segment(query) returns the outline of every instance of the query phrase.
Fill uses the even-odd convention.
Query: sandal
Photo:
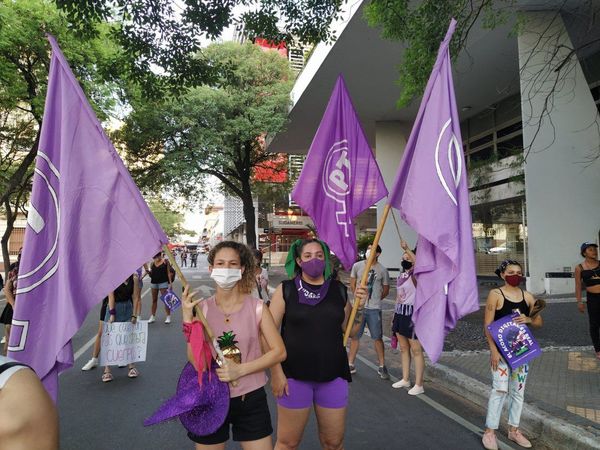
[[[133,367],[129,369],[128,373],[128,377],[130,378],[134,378],[138,377],[139,373],[135,367]]]
[[[114,378],[111,372],[104,372],[101,379],[103,380],[101,381],[106,383],[112,381],[113,381]]]

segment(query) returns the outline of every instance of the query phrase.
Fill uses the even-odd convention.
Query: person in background
[[[155,323],[159,292],[162,296],[168,289],[172,289],[172,284],[173,280],[169,262],[163,258],[162,253],[157,253],[153,258],[150,268],[147,272],[150,276],[150,283],[152,299],[151,312],[148,323]],[[164,306],[166,315],[165,322],[167,324],[171,323],[170,310],[167,306]]]
[[[598,245],[594,243],[584,242],[580,248],[580,255],[584,257],[584,261],[575,267],[575,294],[579,311],[584,314],[585,310],[582,298],[582,286],[585,287],[587,308],[589,323],[589,330],[595,353],[596,358],[600,360],[600,263],[598,259]]]
[[[267,306],[269,306],[270,302],[269,286],[268,285],[269,281],[269,277],[268,272],[266,268],[262,267],[263,253],[258,249],[253,249],[252,251],[256,261],[255,278],[255,286],[252,291],[252,295],[257,298],[259,298],[264,301]]]
[[[10,265],[6,284],[4,286],[4,291],[7,302],[0,318],[0,323],[4,324],[5,328],[4,339],[4,344],[2,352],[6,356],[9,343],[12,320],[16,297],[18,274],[19,266],[21,257],[22,247],[19,251],[16,262]]]

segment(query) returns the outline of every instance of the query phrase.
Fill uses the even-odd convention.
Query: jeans
[[[486,427],[494,430],[498,430],[505,398],[509,398],[508,405],[509,415],[508,420],[508,424],[513,427],[518,427],[523,406],[524,398],[524,391],[529,369],[527,363],[512,371],[505,361],[501,358],[496,371],[492,371],[493,378],[492,389],[489,400],[488,405],[486,421]]]
[[[382,329],[382,313],[380,309],[371,309],[365,308],[364,313],[363,320],[356,338],[360,339],[364,333],[365,325],[367,325],[372,339],[377,340],[382,339],[383,334]]]

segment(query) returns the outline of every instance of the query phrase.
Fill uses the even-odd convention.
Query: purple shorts
[[[290,409],[302,409],[311,407],[313,403],[324,408],[333,408],[337,409],[346,407],[348,399],[348,382],[340,377],[328,382],[317,382],[305,381],[288,378],[289,396],[284,393],[282,397],[277,398],[278,405]]]

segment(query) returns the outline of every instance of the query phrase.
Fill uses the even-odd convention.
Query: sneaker
[[[154,323],[155,321],[155,316],[153,315],[151,315],[148,320],[148,323]]]
[[[531,448],[532,446],[531,442],[526,438],[525,438],[518,428],[517,430],[511,431],[509,429],[508,438],[508,439],[516,443],[520,446],[526,448]]]
[[[83,371],[87,371],[91,370],[99,365],[99,361],[98,358],[93,357],[80,369]]]
[[[388,380],[389,378],[389,374],[387,369],[386,366],[380,366],[378,370],[378,373],[381,379]]]
[[[165,324],[169,324],[171,323],[171,319],[170,315],[168,315],[165,320],[164,322]]]
[[[496,437],[494,432],[485,432],[483,435],[482,439],[482,443],[485,449],[490,450],[498,450],[498,446]]]
[[[356,368],[353,364],[349,364],[350,373],[352,374],[356,374],[357,373],[357,369]]]
[[[0,340],[0,344],[5,344],[6,342],[6,338],[7,337],[3,336],[1,342]]]
[[[400,380],[392,384],[392,387],[395,388],[408,388],[411,386],[410,381],[406,381],[403,379]]]
[[[424,389],[423,386],[420,386],[415,384],[408,392],[409,395],[413,395],[414,396],[419,395],[424,393]]]

